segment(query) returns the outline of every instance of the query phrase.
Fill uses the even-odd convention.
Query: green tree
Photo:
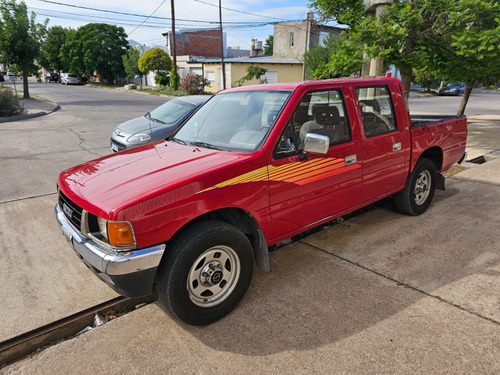
[[[452,5],[446,25],[446,36],[447,46],[437,66],[446,81],[462,81],[466,83],[466,88],[457,112],[461,116],[464,112],[473,88],[477,84],[496,84],[500,79],[500,3],[491,1],[475,0],[457,0]]]
[[[105,78],[109,82],[113,82],[115,75],[124,75],[123,57],[127,52],[128,45],[125,32],[123,28],[112,25],[91,23],[78,28],[74,33],[70,32],[67,36],[66,41],[61,49],[61,56],[66,69],[71,73],[86,73],[91,75],[96,72]]]
[[[123,56],[123,63],[126,74],[128,78],[134,78],[138,75],[141,79],[141,89],[142,87],[142,78],[143,74],[140,70],[138,65],[138,61],[140,57],[141,53],[140,49],[136,47],[129,46],[127,54]]]
[[[306,78],[310,79],[313,78],[317,79],[336,78],[349,76],[360,71],[363,63],[363,54],[361,49],[354,43],[347,38],[340,36],[331,35],[325,41],[325,46],[318,46],[311,50],[306,52],[304,56],[304,63],[306,67]]]
[[[352,28],[359,24],[364,15],[365,7],[365,0],[312,0],[310,3],[310,7],[314,9],[321,19],[335,19],[340,24],[348,25],[351,29]]]
[[[266,56],[272,56],[273,54],[273,47],[274,37],[273,35],[269,35],[264,44],[264,49],[263,54]]]
[[[170,87],[171,87],[176,91],[177,91],[179,86],[180,80],[180,78],[177,72],[176,67],[172,65],[172,67],[170,71],[170,78],[169,76],[170,82]]]
[[[95,71],[104,76],[108,83],[112,83],[115,75],[125,75],[122,57],[127,53],[128,43],[126,34],[123,28],[114,25],[100,24],[88,24],[79,28],[76,33],[82,44],[83,50],[83,61],[85,69],[83,71],[90,73]]]
[[[414,70],[413,81],[418,84],[425,88],[427,92],[430,92],[431,86],[435,85],[439,85],[440,81],[442,81],[442,78],[437,71],[429,69],[418,69]]]
[[[64,44],[67,36],[70,30],[61,26],[55,26],[50,28],[49,29],[47,35],[41,47],[41,53],[40,57],[38,61],[41,66],[48,70],[56,71],[61,72],[64,68],[63,61],[60,54],[61,52],[61,48]]]
[[[81,72],[86,72],[83,60],[83,45],[81,41],[77,35],[77,31],[73,29],[69,29],[66,36],[64,44],[61,46],[60,51],[59,57],[61,58],[62,66],[62,70],[69,73],[73,74],[77,74]],[[94,73],[90,72],[92,74]]]
[[[246,67],[247,75],[236,81],[235,82],[236,85],[240,86],[244,83],[251,80],[255,79],[259,80],[261,76],[265,74],[268,70],[265,68],[255,65],[250,65]]]
[[[414,70],[435,70],[444,78],[448,77],[452,80],[465,80],[472,82],[482,81],[478,77],[484,75],[479,72],[486,66],[489,71],[498,69],[498,27],[498,1],[484,0],[459,0],[455,1],[439,0],[418,1],[414,0],[395,0],[393,4],[386,7],[384,12],[380,17],[374,18],[365,15],[360,9],[364,8],[364,0],[313,0],[310,6],[317,9],[322,16],[329,19],[334,18],[350,26],[345,35],[368,58],[383,57],[386,63],[395,65],[401,73],[401,80],[407,96]],[[468,61],[466,69],[462,69],[462,62]]]
[[[0,60],[13,66],[15,71],[21,73],[23,80],[24,98],[29,98],[28,76],[38,72],[38,68],[34,61],[40,56],[41,42],[46,32],[47,19],[44,24],[36,23],[36,16],[33,12],[28,18],[28,13],[26,4],[22,2],[18,4],[13,0],[2,0],[0,3]]]
[[[172,59],[170,57],[166,52],[159,48],[153,48],[143,53],[141,57],[139,58],[138,63],[139,68],[142,73],[147,74],[152,71],[152,72],[156,72],[160,70],[169,71],[172,69],[173,65]]]

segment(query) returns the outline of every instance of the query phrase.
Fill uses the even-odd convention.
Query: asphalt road
[[[461,96],[425,96],[418,92],[412,92],[409,102],[410,106],[410,113],[415,114],[429,114],[456,115],[462,98]],[[484,90],[479,88],[474,89],[465,110],[465,115],[469,116],[486,115],[500,115],[500,91]]]
[[[59,104],[61,109],[53,114],[19,122],[3,123],[0,127],[0,155],[1,163],[0,175],[10,177],[0,179],[0,202],[9,201],[48,194],[55,192],[55,183],[59,173],[69,167],[110,153],[109,140],[112,131],[119,123],[145,114],[166,101],[165,97],[137,94],[127,91],[112,90],[83,86],[67,86],[59,84],[30,82],[30,93]]]

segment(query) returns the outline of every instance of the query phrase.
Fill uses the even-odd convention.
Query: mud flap
[[[442,190],[445,191],[445,178],[441,173],[437,172],[436,175],[436,189]]]
[[[259,227],[258,231],[259,237],[257,246],[254,247],[254,255],[256,264],[260,269],[262,271],[267,273],[272,271],[271,270],[269,256],[269,251],[266,240],[262,232]]]

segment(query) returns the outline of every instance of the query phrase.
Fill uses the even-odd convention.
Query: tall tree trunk
[[[27,73],[23,72],[23,98],[28,99],[30,98],[29,91],[28,82],[28,78]]]
[[[466,86],[460,105],[458,109],[457,115],[464,115],[466,107],[467,104],[471,94],[474,84],[474,82],[468,82],[467,81]]]
[[[412,76],[412,71],[410,70],[409,72],[404,70],[400,70],[401,78],[401,82],[404,90],[403,94],[408,100],[410,91]]]

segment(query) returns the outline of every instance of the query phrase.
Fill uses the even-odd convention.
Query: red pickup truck
[[[265,271],[270,271],[268,247],[290,237],[381,199],[393,195],[398,210],[411,215],[419,215],[428,208],[436,188],[444,190],[444,179],[440,173],[465,157],[467,122],[464,116],[440,118],[428,116],[411,119],[398,79],[381,77],[374,78],[330,80],[283,84],[245,86],[219,92],[204,105],[169,139],[86,162],[62,172],[58,180],[59,201],[55,209],[58,221],[68,241],[85,264],[114,290],[125,296],[147,295],[156,292],[163,308],[175,317],[193,325],[209,324],[228,314],[245,294],[251,280],[254,262]]]

